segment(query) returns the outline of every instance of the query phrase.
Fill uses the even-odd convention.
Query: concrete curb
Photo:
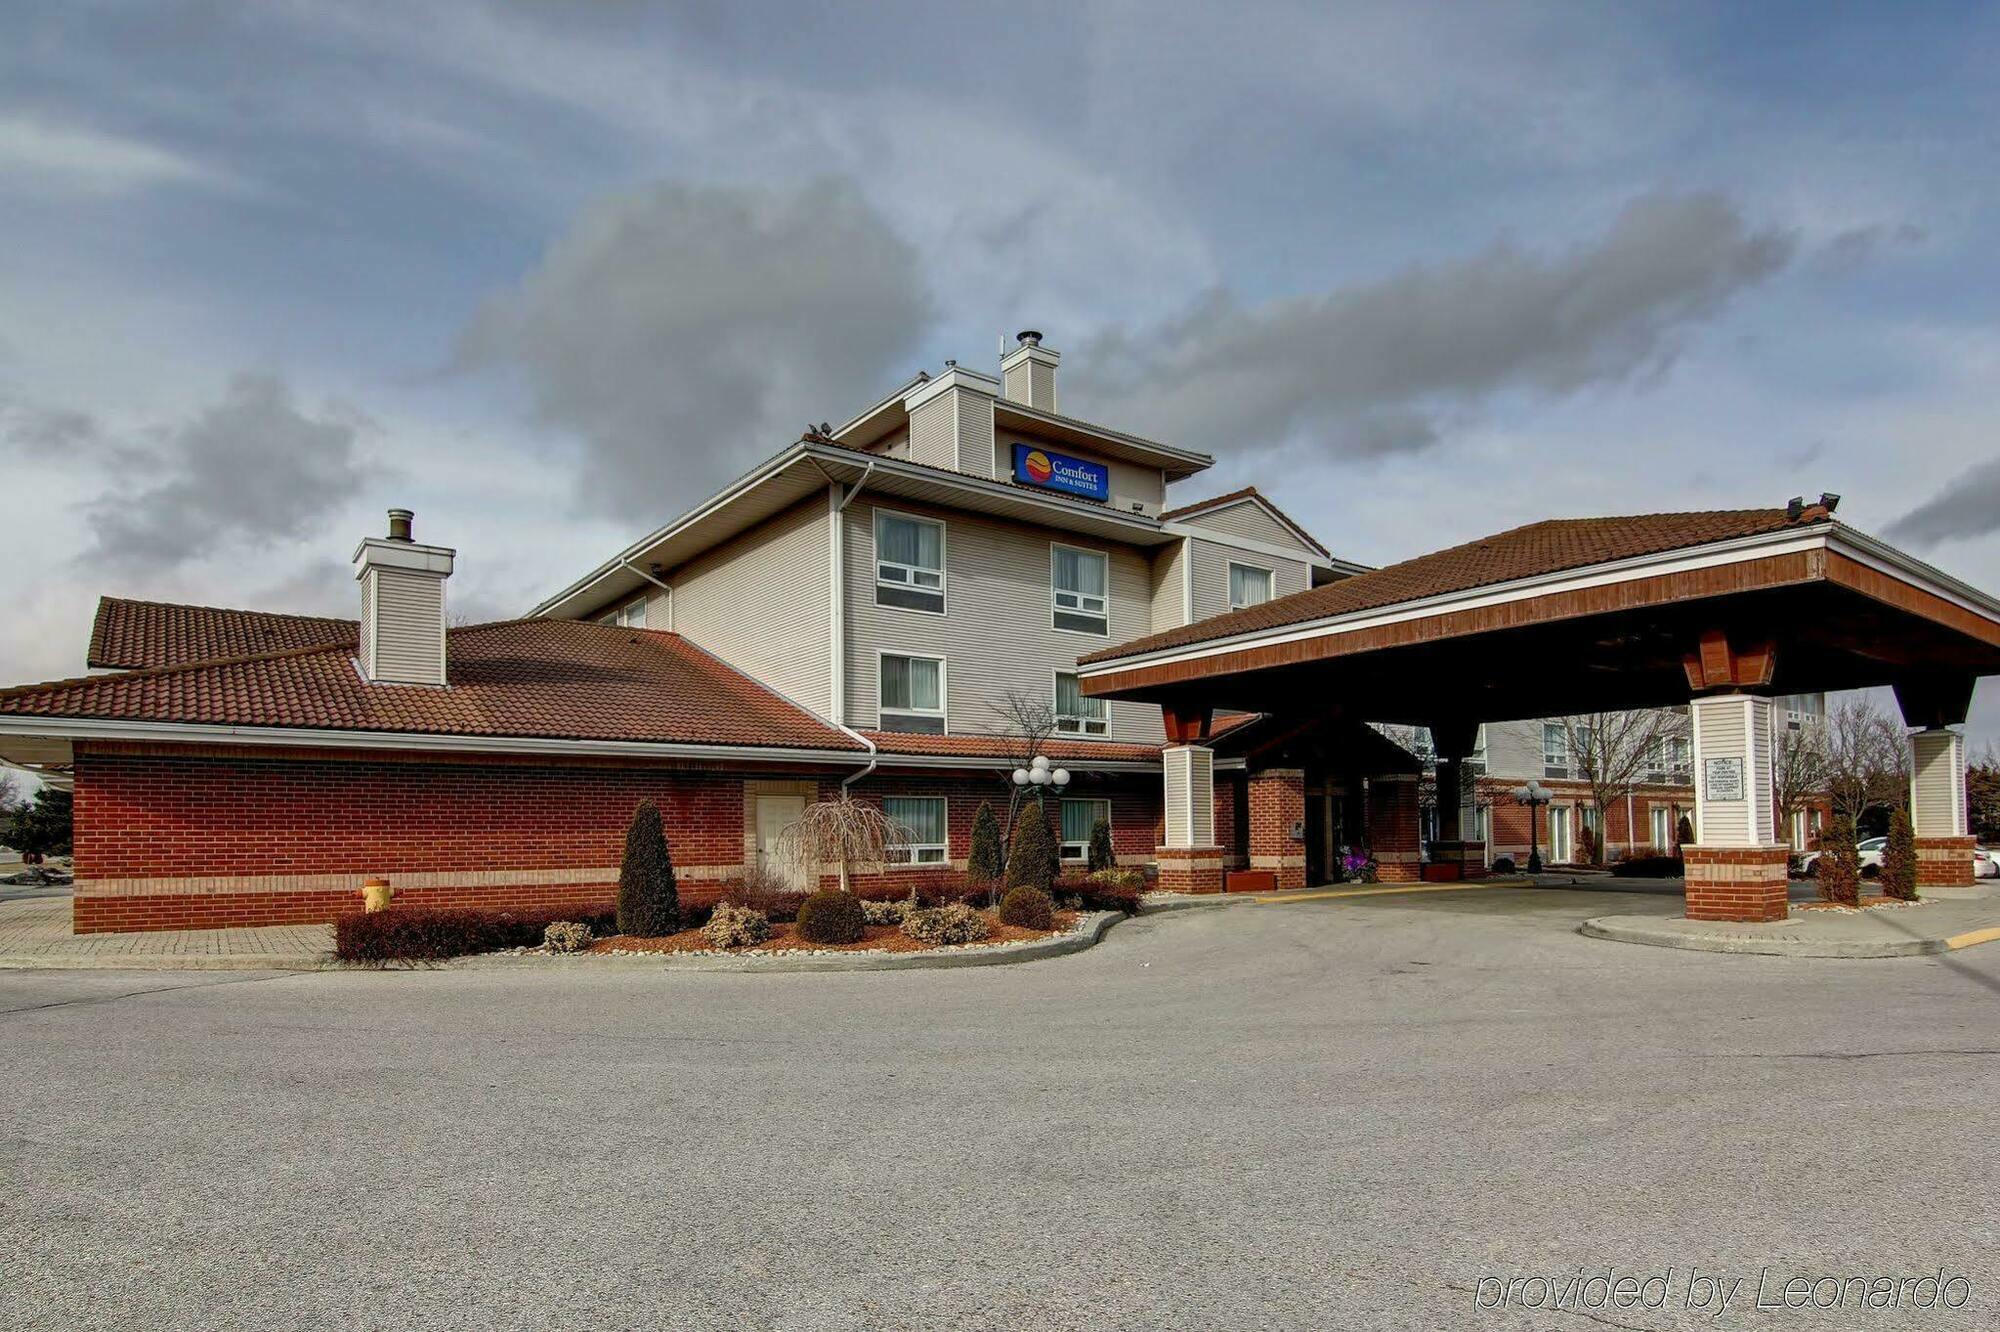
[[[113,954],[0,955],[0,970],[136,970],[159,971],[289,971],[306,972],[350,969],[330,954],[252,954],[230,955],[194,954]]]
[[[1703,934],[1615,917],[1602,917],[1582,922],[1577,931],[1587,937],[1651,946],[1713,953],[1803,958],[1880,959],[1941,954],[2000,939],[2000,928],[1976,929],[1942,937],[1884,940],[1774,938],[1735,934]]]

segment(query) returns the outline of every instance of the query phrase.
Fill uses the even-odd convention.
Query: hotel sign
[[[1016,482],[1103,502],[1109,498],[1109,469],[1103,465],[1023,443],[1013,445],[1013,474]]]
[[[1718,757],[1705,760],[1704,771],[1704,796],[1710,802],[1739,802],[1745,799],[1743,778],[1745,761],[1740,757]]]

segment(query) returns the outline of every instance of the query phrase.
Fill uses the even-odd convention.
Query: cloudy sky
[[[513,615],[819,420],[841,420],[926,365],[993,362],[1001,334],[1033,325],[1061,352],[1064,409],[1215,452],[1221,463],[1174,498],[1261,483],[1342,556],[1381,563],[1537,517],[1776,504],[1797,493],[1842,492],[1841,515],[1991,589],[2000,584],[2000,11],[1989,5],[1474,5],[1230,3],[782,6],[747,3],[29,3],[10,6],[0,66],[0,466],[10,514],[0,681],[74,674],[98,593],[348,614],[348,553],[391,504],[416,508],[420,537],[459,547],[458,612]],[[2000,734],[2000,687],[1986,686],[1978,732]]]

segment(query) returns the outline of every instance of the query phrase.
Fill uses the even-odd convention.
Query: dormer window
[[[1108,559],[1103,553],[1060,545],[1052,545],[1053,626],[1057,629],[1108,636]]]
[[[883,510],[875,510],[876,579],[876,604],[939,614],[945,612],[944,524],[938,522]]]
[[[1228,568],[1231,611],[1239,610],[1272,600],[1272,571],[1267,568],[1232,562]]]

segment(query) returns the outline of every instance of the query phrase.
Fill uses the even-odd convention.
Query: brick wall
[[[1304,817],[1304,771],[1299,769],[1266,769],[1251,773],[1248,779],[1249,834],[1248,838],[1250,869],[1273,871],[1278,888],[1304,888],[1306,878],[1304,843],[1293,838],[1293,829],[1302,825]]]
[[[1788,912],[1788,849],[1782,846],[1708,848],[1690,844],[1682,846],[1685,869],[1686,914],[1689,919],[1726,921],[1771,922],[1786,919]]]
[[[1919,888],[1972,885],[1975,881],[1973,853],[1977,839],[1967,837],[1919,837],[1915,839],[1916,857],[1916,878]]]
[[[1413,882],[1420,879],[1420,818],[1417,778],[1413,775],[1406,777],[1389,776],[1371,778],[1368,787],[1368,845],[1377,862],[1379,877],[1383,882]]]

